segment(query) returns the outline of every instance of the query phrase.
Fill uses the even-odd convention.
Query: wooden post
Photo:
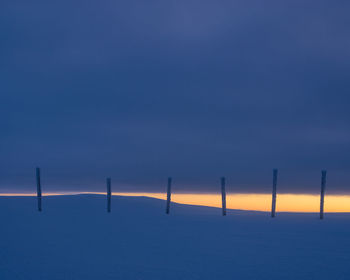
[[[36,174],[37,190],[37,195],[38,207],[38,211],[41,212],[42,210],[42,194],[41,189],[40,172],[40,168],[37,167],[36,170]]]
[[[107,212],[111,212],[111,178],[107,178],[106,182],[107,180]]]
[[[273,169],[273,180],[272,197],[272,202],[271,217],[275,217],[276,213],[276,201],[277,185],[277,177],[278,171],[277,169]]]
[[[169,214],[170,210],[171,194],[171,187],[172,179],[170,176],[168,179],[167,191],[167,195],[166,210],[166,214]]]
[[[322,174],[321,181],[321,187],[320,204],[320,219],[323,219],[324,217],[324,198],[325,194],[326,180],[326,176],[327,172],[326,170],[322,170],[321,173]]]
[[[221,185],[222,201],[222,215],[225,216],[226,216],[226,198],[225,181],[225,177],[222,177],[221,180]]]

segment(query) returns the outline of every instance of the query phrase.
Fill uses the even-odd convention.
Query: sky
[[[272,168],[279,168],[278,191],[288,193],[319,193],[322,168],[328,170],[327,191],[335,193],[350,193],[350,93],[350,26],[350,1],[216,1],[200,0],[172,1],[75,1],[35,1],[3,0],[0,5],[0,192],[35,191],[35,167],[41,167],[43,191],[105,191],[105,177],[112,177],[113,191],[164,191],[168,175],[173,177],[173,189],[185,192],[217,192],[221,176],[226,176],[228,192],[271,192]]]

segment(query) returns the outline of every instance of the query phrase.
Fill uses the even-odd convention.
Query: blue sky
[[[349,188],[350,153],[349,106],[350,68],[349,1],[307,1],[102,1],[32,1],[4,0],[0,9],[0,30],[1,34],[0,55],[0,125],[2,131],[0,141],[0,190],[31,190],[34,185],[34,167],[42,167],[43,180],[49,190],[97,190],[104,187],[105,176],[112,176],[114,184],[122,190],[160,191],[164,189],[167,176],[172,176],[179,189],[190,191],[215,191],[221,176],[226,176],[234,191],[257,192],[270,191],[272,168],[280,168],[280,189],[285,192],[318,192],[320,182],[320,169],[328,169],[329,189],[334,192],[347,192]]]

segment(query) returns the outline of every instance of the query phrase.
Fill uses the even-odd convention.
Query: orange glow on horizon
[[[277,194],[277,212],[319,212],[320,196],[313,194]],[[256,211],[271,211],[271,194],[242,194],[227,194],[226,199],[227,209],[253,210]],[[189,205],[193,205],[215,207],[221,208],[221,194],[185,193],[172,193],[171,198],[172,202]],[[350,212],[350,195],[325,195],[325,212]],[[121,192],[113,192],[112,195],[129,196],[142,196],[166,200],[166,193],[143,193],[139,192],[135,193]],[[89,194],[100,194],[105,195],[105,192],[66,192],[64,193],[49,193],[43,194],[43,196],[66,195]],[[0,196],[36,196],[36,193],[2,193]]]

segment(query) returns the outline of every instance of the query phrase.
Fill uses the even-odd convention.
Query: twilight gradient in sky
[[[35,187],[34,168],[39,165],[42,169],[43,188],[49,191],[72,189],[90,191],[104,190],[106,176],[112,177],[114,187],[124,191],[164,191],[167,176],[174,176],[174,187],[186,191],[217,191],[220,176],[227,176],[228,191],[270,192],[272,168],[279,168],[279,192],[319,192],[320,169],[328,169],[327,191],[340,193],[350,191],[350,1],[210,1],[206,0],[166,1],[43,1],[3,0],[0,5],[0,191],[26,191]]]

